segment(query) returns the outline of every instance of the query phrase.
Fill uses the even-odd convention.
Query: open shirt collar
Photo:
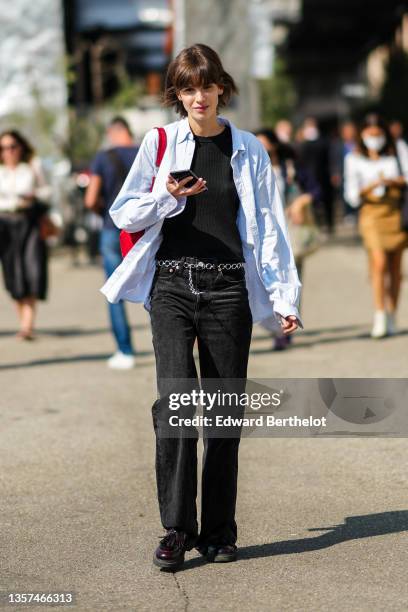
[[[222,116],[218,116],[217,119],[218,123],[221,124],[227,125],[230,127],[232,135],[232,144],[233,154],[238,150],[246,150],[245,144],[243,140],[241,135],[241,131],[236,128],[227,118]],[[194,137],[189,124],[188,117],[184,117],[180,122],[178,130],[177,143],[181,143],[186,139],[193,139]]]

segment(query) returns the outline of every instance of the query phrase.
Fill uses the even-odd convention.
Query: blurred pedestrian
[[[125,119],[118,116],[111,121],[107,129],[107,138],[111,147],[98,152],[91,164],[91,175],[85,195],[85,206],[103,216],[103,226],[100,236],[100,250],[106,275],[108,279],[122,261],[119,240],[120,232],[113,222],[108,212],[110,207],[118,194],[136,156],[138,149],[135,144],[129,125]],[[122,301],[115,304],[108,304],[111,327],[117,347],[116,353],[108,359],[107,366],[113,369],[129,369],[135,366],[135,360],[130,328],[127,318],[124,305]]]
[[[281,143],[274,131],[267,128],[262,128],[254,132],[258,139],[264,146],[269,156],[276,178],[278,188],[283,200],[290,238],[299,278],[304,286],[302,275],[304,259],[318,248],[319,240],[319,233],[314,219],[313,208],[313,202],[320,200],[320,188],[313,176],[299,163],[294,149],[286,143]],[[276,332],[274,336],[274,350],[284,350],[291,342],[291,336]]]
[[[396,141],[400,140],[404,140],[404,127],[401,121],[397,120],[398,119],[394,119],[389,122],[389,128],[391,135],[394,139]]]
[[[365,247],[368,251],[375,309],[373,326],[371,334],[373,338],[379,338],[396,333],[395,315],[400,291],[401,277],[401,263],[403,250],[408,244],[407,233],[401,230],[401,214],[400,210],[402,193],[408,179],[408,167],[403,167],[397,157],[395,143],[385,122],[380,117],[370,116],[364,121],[359,132],[357,151],[348,154],[345,160],[345,197],[350,204],[359,208],[359,228]]]
[[[48,275],[47,264],[47,245],[42,231],[47,213],[47,204],[51,197],[51,189],[45,180],[40,161],[35,155],[32,145],[16,130],[8,130],[0,133],[0,222],[2,227],[3,245],[1,245],[2,264],[5,287],[15,302],[20,326],[17,336],[24,340],[33,340],[37,300],[45,300],[47,296]]]
[[[286,167],[286,156],[285,154],[287,150],[278,137],[276,131],[269,128],[260,128],[254,132],[255,135],[267,151],[276,179],[279,192],[284,199],[286,191],[286,178],[287,174]]]
[[[276,122],[275,127],[275,133],[280,142],[286,144],[291,144],[293,136],[293,125],[289,120],[285,119],[281,119]]]
[[[301,140],[297,145],[297,150],[300,164],[311,174],[319,185],[320,189],[320,202],[316,203],[315,210],[317,214],[317,220],[320,224],[324,225],[329,233],[334,232],[334,220],[333,191],[330,174],[329,161],[329,148],[327,140],[322,137],[317,120],[313,117],[307,117],[303,123],[300,132]]]
[[[353,121],[347,120],[341,123],[339,133],[339,137],[334,139],[330,144],[330,165],[331,179],[334,190],[335,189],[342,204],[342,214],[344,222],[355,224],[357,219],[356,209],[349,204],[345,198],[344,191],[344,162],[346,155],[354,150],[356,146],[357,136],[357,126]]]
[[[404,137],[404,128],[402,122],[398,120],[392,120],[389,124],[390,133],[394,140],[396,145],[396,149],[398,157],[403,168],[408,167],[408,145],[406,140]]]
[[[144,302],[151,316],[159,396],[153,407],[153,420],[156,437],[156,469],[158,496],[162,523],[167,532],[154,553],[154,564],[170,570],[183,564],[185,552],[195,546],[211,562],[234,561],[237,555],[237,527],[235,519],[240,428],[225,429],[226,434],[217,433],[215,425],[204,425],[201,530],[198,535],[196,503],[197,469],[197,430],[181,419],[194,417],[195,407],[191,400],[179,407],[177,414],[180,419],[169,432],[169,395],[184,388],[197,389],[198,379],[193,353],[195,340],[198,345],[202,389],[213,393],[234,391],[238,397],[245,391],[252,323],[267,319],[291,334],[300,324],[297,306],[300,286],[286,228],[281,200],[267,153],[254,135],[239,129],[224,117],[217,117],[218,109],[226,104],[237,89],[233,78],[225,71],[217,54],[206,45],[197,44],[181,51],[168,67],[163,103],[179,112],[181,119],[165,126],[167,146],[151,192],[152,178],[159,140],[156,129],[149,131],[123,188],[111,208],[111,214],[118,226],[129,232],[145,231],[117,272],[104,286],[103,291],[112,302],[122,297]],[[223,419],[222,399],[212,409],[211,416],[218,415]],[[242,417],[244,408],[235,403],[232,407],[236,418]],[[187,171],[187,177],[178,179],[171,175],[176,170]]]

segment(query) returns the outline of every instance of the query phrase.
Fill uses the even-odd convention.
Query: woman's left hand
[[[401,176],[394,179],[383,179],[383,185],[387,187],[394,187],[401,188],[405,186],[406,184],[405,177]]]
[[[281,315],[281,321],[282,331],[284,335],[288,335],[292,333],[297,330],[299,326],[297,317],[293,315],[289,315],[291,316],[283,317]]]

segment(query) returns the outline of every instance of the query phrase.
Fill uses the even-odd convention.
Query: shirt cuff
[[[284,300],[277,299],[279,300],[274,300],[273,306],[275,314],[285,318],[289,316],[294,316],[298,319],[299,327],[303,329],[303,323],[300,316],[298,309],[296,306]]]
[[[157,202],[158,211],[160,209],[160,217],[165,217],[171,212],[178,207],[179,203],[178,199],[176,198],[166,190],[154,196]],[[161,214],[163,210],[164,214]]]

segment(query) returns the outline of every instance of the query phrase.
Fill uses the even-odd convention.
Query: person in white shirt
[[[47,246],[41,235],[41,222],[46,210],[45,203],[51,198],[51,190],[44,177],[39,159],[35,157],[33,149],[26,139],[17,131],[9,130],[0,134],[0,219],[2,239],[1,257],[5,287],[16,303],[20,326],[18,337],[25,340],[32,340],[35,320],[36,301],[46,299],[47,289]]]
[[[406,185],[408,177],[408,168],[403,158],[398,159],[395,143],[385,122],[375,115],[370,115],[365,121],[360,130],[357,151],[347,154],[345,161],[345,199],[354,207],[359,207],[359,230],[369,255],[370,271],[375,310],[374,321],[371,334],[373,338],[379,338],[396,333],[395,314],[397,309],[400,290],[402,253],[408,242],[407,233],[401,229],[401,205],[402,191]]]
[[[156,361],[159,396],[152,409],[156,441],[156,477],[161,520],[167,532],[154,553],[153,562],[161,568],[174,569],[183,564],[185,551],[195,546],[211,562],[233,561],[237,556],[235,514],[240,430],[204,426],[201,528],[199,535],[196,509],[197,465],[197,429],[184,420],[195,417],[194,401],[183,402],[174,413],[169,401],[172,395],[186,392],[190,398],[199,383],[192,349],[196,341],[199,353],[201,384],[205,391],[242,393],[245,389],[252,323],[267,320],[292,334],[301,323],[298,308],[300,285],[288,236],[282,204],[267,152],[254,135],[237,128],[225,118],[217,116],[218,108],[226,105],[237,88],[232,77],[225,71],[217,54],[206,45],[196,44],[180,52],[170,65],[166,77],[164,103],[178,112],[183,118],[164,127],[168,145],[159,168],[155,168],[159,140],[156,129],[148,131],[128,176],[109,212],[116,225],[127,232],[145,232],[101,290],[113,302],[122,299],[143,302],[150,312]],[[188,169],[196,173],[197,180],[173,178],[169,172]],[[222,404],[216,402],[210,416],[222,416]],[[233,405],[233,415],[242,416],[243,408]]]

